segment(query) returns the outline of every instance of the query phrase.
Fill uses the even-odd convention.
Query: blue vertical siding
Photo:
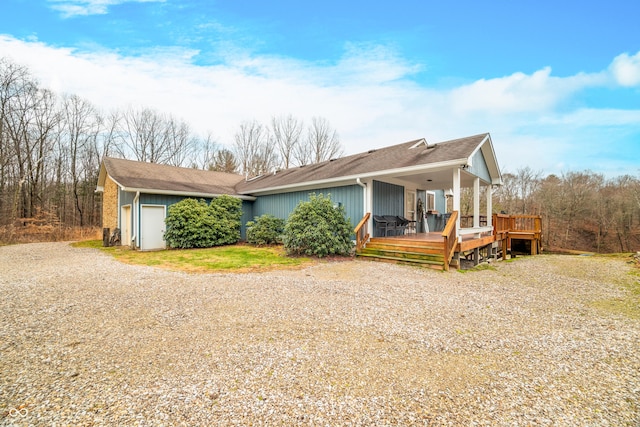
[[[469,172],[483,180],[488,183],[491,183],[492,181],[482,150],[478,150],[472,158],[472,165],[469,169]]]
[[[132,204],[135,197],[135,193],[127,192],[120,189],[119,190],[119,194],[120,206],[117,208],[120,209],[120,207],[125,205]]]
[[[435,192],[434,190],[435,196],[435,208],[438,212],[443,213],[445,212],[446,208],[446,202],[445,191],[443,190],[436,190]]]
[[[270,214],[282,219],[286,220],[297,205],[302,201],[308,201],[310,194],[314,193],[317,195],[322,194],[325,196],[329,196],[334,204],[341,203],[345,210],[347,216],[353,227],[357,224],[364,215],[363,198],[363,189],[357,185],[348,185],[350,186],[331,187],[306,191],[300,191],[271,195],[259,196],[253,204],[253,215],[256,217],[266,214]]]
[[[373,183],[373,215],[404,215],[404,197],[405,191],[404,186],[402,186],[374,180]]]
[[[373,183],[373,210],[372,215],[383,215],[404,216],[404,204],[405,188],[402,186],[374,180]],[[373,236],[378,237],[384,235],[374,227]]]

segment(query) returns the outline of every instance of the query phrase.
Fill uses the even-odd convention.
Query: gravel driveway
[[[122,264],[96,250],[73,248],[63,243],[0,246],[0,425],[126,425],[159,426],[233,425],[304,426],[487,425],[640,426],[640,321],[596,309],[590,302],[623,296],[619,282],[636,280],[625,262],[592,257],[539,256],[498,263],[495,270],[447,273],[365,261],[322,263],[301,270],[246,274],[187,274]]]

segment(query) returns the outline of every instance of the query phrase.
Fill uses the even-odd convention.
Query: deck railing
[[[511,216],[504,214],[493,214],[492,221],[494,229],[493,234],[497,236],[497,240],[501,240],[504,237],[506,237],[506,232],[507,234],[511,227]]]
[[[474,226],[473,222],[474,216],[472,215],[463,215],[461,216],[460,217],[460,227],[463,228],[473,228]],[[479,226],[482,227],[487,226],[487,216],[485,215],[480,215],[479,218]]]
[[[368,230],[368,225],[371,214],[367,212],[364,217],[360,221],[354,230],[356,238],[356,249],[357,251],[361,250],[369,239],[370,236]]]
[[[513,232],[528,233],[533,233],[539,235],[542,231],[542,217],[539,215],[509,215],[511,222],[509,231]]]
[[[455,251],[458,242],[457,227],[458,211],[453,211],[442,233],[443,238],[444,242],[444,267],[445,271],[449,271],[449,265]]]

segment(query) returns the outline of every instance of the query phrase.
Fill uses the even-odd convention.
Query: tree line
[[[629,174],[607,179],[603,175],[589,171],[569,172],[558,175],[553,174],[546,176],[525,166],[514,173],[503,173],[503,185],[495,189],[493,195],[493,211],[511,214],[542,215],[543,244],[546,249],[592,251],[602,253],[640,251],[640,179]],[[472,190],[466,188],[461,203],[462,215],[472,214],[473,198]],[[481,196],[481,201],[487,200]]]
[[[197,135],[187,122],[174,116],[146,107],[130,107],[104,112],[85,99],[73,94],[58,94],[40,85],[27,68],[6,58],[0,58],[0,226],[26,224],[36,219],[71,226],[100,226],[100,197],[94,193],[103,156],[121,157],[141,161],[243,174],[250,177],[293,166],[319,162],[343,155],[343,149],[337,133],[325,118],[315,116],[308,125],[293,116],[273,117],[267,126],[254,120],[241,122],[229,149],[218,143],[210,133]]]

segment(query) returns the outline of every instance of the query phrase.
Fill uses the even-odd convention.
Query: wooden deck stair
[[[383,238],[371,238],[366,244],[366,246],[357,251],[357,255],[361,257],[366,257],[382,261],[420,265],[426,267],[442,270],[444,266],[444,243],[434,242],[414,242],[403,239],[395,239],[391,237]]]

